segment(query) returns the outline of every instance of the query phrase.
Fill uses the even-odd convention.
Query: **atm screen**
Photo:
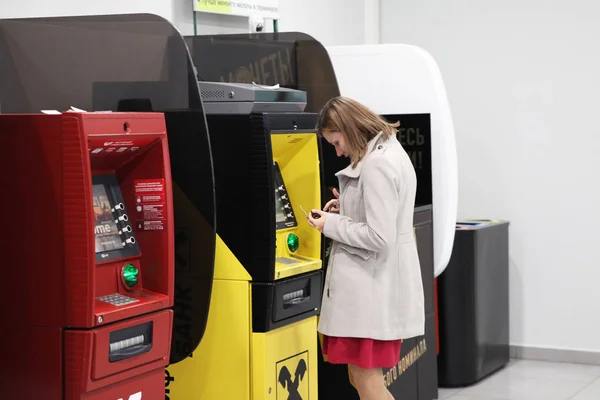
[[[119,185],[115,175],[93,175],[92,190],[92,197],[96,262],[105,262],[117,259],[141,255],[132,227],[132,222],[129,218]]]
[[[276,191],[275,200],[276,222],[277,224],[282,223],[286,223],[287,219],[283,204],[279,195],[278,191]]]
[[[95,244],[95,252],[100,253],[115,250],[122,249],[124,243],[120,237],[119,230],[115,222],[115,218],[112,211],[113,206],[110,201],[104,184],[98,184],[92,186],[93,196],[94,222]]]
[[[297,222],[295,217],[290,199],[278,164],[275,162],[273,166],[273,175],[275,190],[275,217],[276,229],[283,229],[297,226]]]

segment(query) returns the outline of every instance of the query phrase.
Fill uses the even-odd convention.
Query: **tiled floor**
[[[439,400],[600,400],[600,366],[554,363],[524,360],[514,360],[504,369],[471,387],[456,389],[440,389]]]

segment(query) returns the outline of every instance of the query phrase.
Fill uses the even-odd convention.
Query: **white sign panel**
[[[206,12],[242,16],[250,17],[251,16],[259,16],[263,18],[274,19],[279,19],[279,13],[278,6],[279,0],[195,0],[195,11],[200,12]]]

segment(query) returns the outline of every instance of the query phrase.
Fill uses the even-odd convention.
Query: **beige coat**
[[[416,191],[416,175],[411,160],[395,136],[386,141],[381,133],[370,141],[366,155],[354,169],[350,166],[336,174],[340,185],[340,214],[330,214],[325,222],[323,234],[334,241],[328,264],[318,331],[329,336],[367,338],[382,340],[406,339],[424,334],[424,293],[419,260],[413,232],[413,216]]]

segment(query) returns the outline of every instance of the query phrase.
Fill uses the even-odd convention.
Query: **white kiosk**
[[[457,156],[453,123],[444,84],[439,68],[431,55],[419,47],[399,44],[383,44],[377,45],[339,46],[326,47],[332,62],[341,95],[354,98],[381,115],[429,113],[431,117],[432,189],[434,244],[434,277],[439,276],[447,266],[452,252],[457,216],[458,190]]]

